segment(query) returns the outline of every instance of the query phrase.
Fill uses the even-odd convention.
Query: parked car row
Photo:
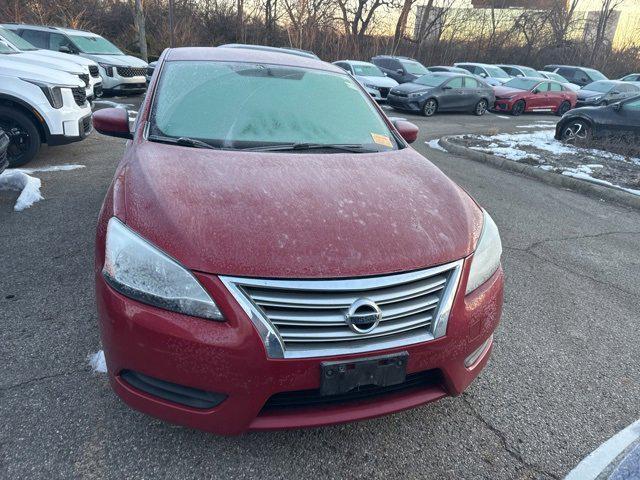
[[[143,93],[146,89],[147,64],[143,61],[125,54],[109,41],[91,32],[56,27],[15,24],[0,25],[0,126],[10,140],[5,154],[11,167],[23,165],[33,159],[43,143],[53,146],[83,140],[92,130],[91,114],[91,102],[104,94]]]

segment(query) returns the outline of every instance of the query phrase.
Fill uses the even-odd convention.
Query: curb
[[[640,196],[629,193],[614,187],[610,187],[571,177],[546,171],[536,167],[493,155],[481,152],[453,143],[450,137],[441,137],[438,144],[449,152],[480,162],[489,164],[497,168],[522,174],[536,179],[544,183],[573,190],[589,196],[614,202],[636,209],[640,210]]]

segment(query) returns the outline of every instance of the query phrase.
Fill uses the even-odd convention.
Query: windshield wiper
[[[378,152],[378,150],[369,149],[360,144],[333,144],[311,143],[288,143],[286,144],[270,145],[255,147],[243,148],[242,151],[299,151],[319,149],[330,149],[356,153]]]
[[[216,149],[218,148],[203,141],[187,137],[179,137],[179,138],[163,136],[155,135],[150,135],[148,138],[152,140],[184,146],[196,148]]]

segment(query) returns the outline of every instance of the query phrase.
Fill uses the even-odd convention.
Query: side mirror
[[[450,85],[446,85],[442,87],[442,90],[450,90],[454,87],[448,86]]]
[[[534,94],[538,94],[541,92],[536,88],[532,90],[532,93]]]
[[[74,52],[68,46],[62,45],[61,45],[58,50],[62,53],[72,54]]]
[[[618,91],[612,91],[611,94],[614,95],[619,95],[622,93]]]
[[[418,138],[419,128],[414,124],[405,120],[397,120],[393,122],[394,126],[398,132],[407,143],[413,143]]]
[[[128,113],[126,109],[122,108],[107,108],[96,111],[93,115],[93,126],[101,134],[120,138],[131,139],[133,138],[132,132],[130,131]]]
[[[402,75],[404,74],[404,70],[402,69],[397,69],[396,72],[397,74]]]
[[[488,77],[487,73],[483,72],[478,75],[483,78],[487,78]]]

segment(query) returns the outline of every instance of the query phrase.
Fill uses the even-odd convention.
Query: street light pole
[[[169,0],[169,17],[170,43],[170,47],[173,48],[174,46],[174,0]]]

